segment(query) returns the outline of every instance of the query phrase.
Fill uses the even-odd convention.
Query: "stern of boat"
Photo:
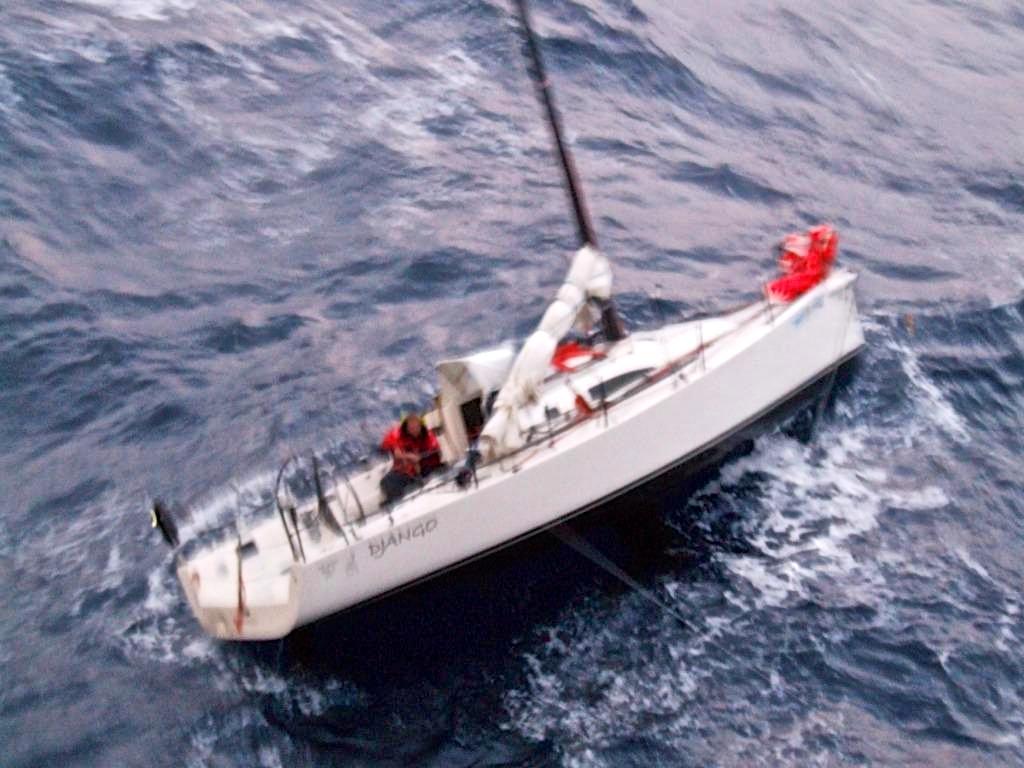
[[[284,572],[265,578],[243,578],[239,587],[237,557],[233,563],[227,548],[220,548],[178,564],[177,574],[193,613],[202,627],[209,635],[222,640],[245,641],[278,639],[288,634],[297,625],[298,603],[294,574],[290,568]]]

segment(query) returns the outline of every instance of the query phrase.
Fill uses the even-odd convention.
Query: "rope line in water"
[[[560,526],[551,529],[552,534],[590,561],[624,583],[645,599],[658,607],[680,623],[685,628],[691,628],[689,622],[680,614],[651,591],[639,583],[589,543],[585,541],[567,526]]]
[[[666,614],[677,621],[686,629],[696,629],[678,611],[661,599],[651,590],[642,585],[593,546],[580,537],[577,533],[567,526],[558,526],[550,529],[551,533],[582,556],[625,584],[641,597],[656,606]],[[709,637],[705,636],[702,642],[716,649],[739,664],[749,663],[752,659],[740,656]],[[771,675],[753,667],[748,667],[749,672],[761,678],[770,688],[774,687]]]

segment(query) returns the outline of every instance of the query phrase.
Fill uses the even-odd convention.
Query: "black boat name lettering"
[[[423,538],[435,530],[439,524],[434,517],[426,521],[394,530],[385,536],[369,543],[370,556],[378,560],[390,549],[417,538]]]

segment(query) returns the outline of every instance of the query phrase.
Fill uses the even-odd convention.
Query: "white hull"
[[[426,578],[536,531],[631,488],[705,450],[761,416],[854,354],[864,344],[853,292],[855,275],[840,269],[792,304],[758,304],[729,315],[632,335],[609,354],[607,365],[621,367],[633,358],[680,359],[686,351],[707,346],[667,375],[611,407],[559,433],[556,439],[534,443],[517,454],[479,468],[475,484],[464,490],[449,482],[398,503],[387,515],[381,511],[354,522],[352,491],[335,489],[329,498],[337,517],[353,521],[344,525],[340,535],[322,526],[317,540],[303,539],[305,562],[294,556],[281,521],[272,517],[247,533],[250,555],[240,556],[238,542],[229,541],[198,553],[179,564],[179,574],[195,614],[207,632],[224,639],[268,639],[281,637],[296,627]],[[366,501],[367,489],[374,489],[383,466],[352,482]],[[566,385],[554,377],[547,389],[554,403]],[[571,379],[593,377],[597,363],[588,374],[571,374]]]

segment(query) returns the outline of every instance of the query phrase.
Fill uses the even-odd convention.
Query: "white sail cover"
[[[587,303],[590,298],[609,299],[611,294],[612,277],[609,260],[593,246],[585,245],[577,251],[562,286],[544,314],[537,328],[522,347],[495,401],[492,413],[480,436],[480,446],[485,459],[496,458],[522,447],[523,439],[517,416],[519,409],[535,399],[537,387],[545,377],[558,343],[588,311]]]
[[[463,402],[468,398],[481,395],[485,396],[501,386],[506,379],[513,362],[515,351],[510,343],[502,346],[477,352],[465,357],[441,361],[435,366],[439,376],[442,397],[457,404]]]

